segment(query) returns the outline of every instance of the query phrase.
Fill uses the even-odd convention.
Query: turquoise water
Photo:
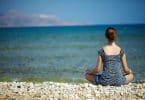
[[[109,26],[102,25],[100,26],[80,26],[58,27],[36,27],[14,28],[0,28],[0,81],[7,80],[20,80],[35,79],[39,78],[40,80],[59,81],[68,81],[72,82],[78,80],[85,81],[84,74],[86,69],[94,68],[96,64],[97,53],[98,49],[107,43],[104,36],[104,31]],[[135,82],[140,81],[145,81],[145,25],[113,25],[118,31],[118,37],[117,42],[126,52],[127,57],[128,65],[133,71],[135,76],[134,80]]]

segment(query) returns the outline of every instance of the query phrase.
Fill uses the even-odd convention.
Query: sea
[[[107,27],[113,27],[117,29],[117,43],[123,50],[124,48],[127,58],[128,67],[132,69],[134,76],[133,82],[145,82],[145,24],[133,24],[131,25],[103,25],[71,26],[65,26],[31,27],[14,27],[0,28],[0,81],[46,81],[69,82],[86,82],[84,75],[85,75],[86,70],[90,69],[95,68],[97,61],[98,50],[103,46],[107,44],[107,41],[104,34]]]

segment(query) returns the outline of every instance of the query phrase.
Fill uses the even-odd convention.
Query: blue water
[[[98,49],[107,43],[107,42],[104,36],[104,31],[109,26],[103,25],[97,26],[79,26],[57,27],[36,27],[14,28],[0,28],[0,81],[1,81],[9,77],[10,79],[15,80],[15,79],[20,80],[24,78],[31,77],[38,77],[42,79],[51,81],[56,80],[64,80],[62,81],[68,80],[72,81],[77,80],[84,80],[84,74],[86,69],[94,68],[96,64],[97,53]],[[133,71],[135,76],[134,81],[145,81],[145,25],[112,25],[118,30],[118,34],[117,43],[125,50],[127,57],[128,65]]]

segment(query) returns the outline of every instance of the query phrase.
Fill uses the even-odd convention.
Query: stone
[[[17,85],[17,88],[21,88],[20,84],[18,87]]]

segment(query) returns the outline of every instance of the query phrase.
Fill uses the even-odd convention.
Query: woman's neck
[[[108,45],[113,46],[117,45],[116,44],[115,42],[108,42]]]

